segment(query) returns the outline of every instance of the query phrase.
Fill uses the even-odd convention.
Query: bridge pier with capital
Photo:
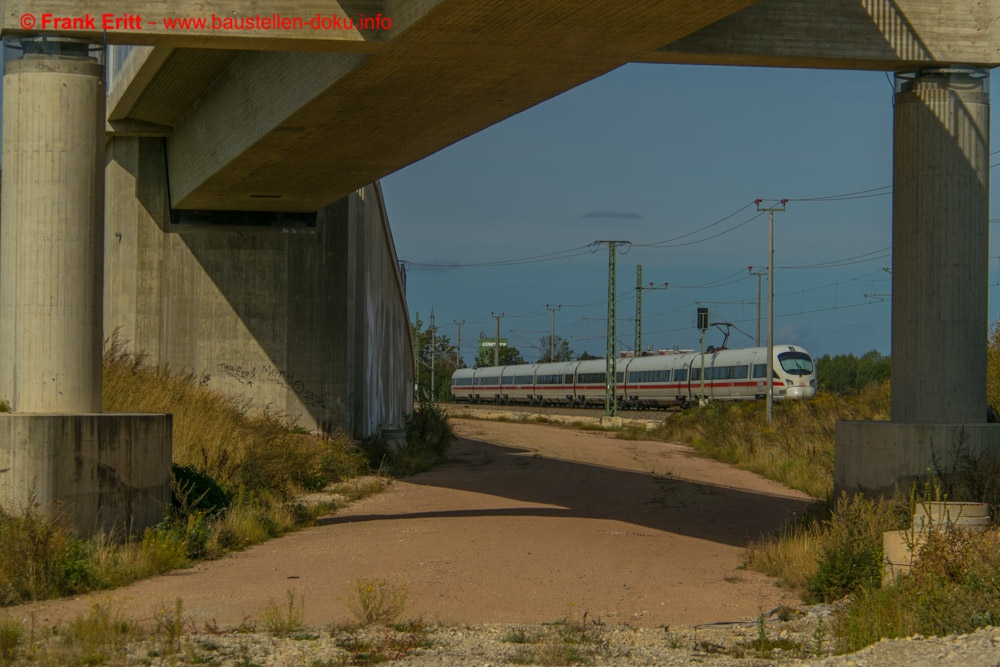
[[[836,430],[835,490],[887,493],[900,484],[952,469],[956,458],[1000,453],[1000,425],[987,424],[986,367],[989,213],[989,71],[981,67],[950,67],[926,69],[897,76],[894,116],[892,366],[891,420],[887,422],[840,422]]]
[[[27,38],[5,41],[3,120],[3,195],[0,240],[0,395],[8,411],[0,414],[0,508],[17,513],[29,506],[55,507],[83,532],[137,530],[161,521],[163,508],[170,503],[171,415],[101,414],[101,391],[104,164],[104,71],[97,48],[86,39]]]

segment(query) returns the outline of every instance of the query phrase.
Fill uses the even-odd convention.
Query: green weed
[[[347,602],[348,609],[360,622],[366,625],[386,625],[395,621],[402,613],[406,606],[408,595],[408,590],[405,584],[396,584],[383,579],[360,579],[355,583]]]
[[[13,662],[18,652],[24,638],[25,631],[22,624],[9,617],[0,617],[0,664],[7,664]]]
[[[272,635],[282,637],[289,636],[302,630],[304,626],[304,598],[298,595],[294,589],[288,589],[286,593],[286,603],[284,607],[279,606],[273,599],[268,601],[262,609],[264,628]]]

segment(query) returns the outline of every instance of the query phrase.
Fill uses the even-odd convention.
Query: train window
[[[673,375],[673,380],[676,382],[680,382],[687,381],[687,368],[680,368],[674,370]]]
[[[810,375],[813,371],[813,363],[811,357],[807,354],[800,352],[787,352],[778,354],[778,360],[783,370],[792,375]]]
[[[753,369],[753,378],[766,378],[766,364],[754,364]]]
[[[579,375],[578,380],[580,383],[589,384],[605,384],[606,373],[584,373]]]
[[[622,383],[624,380],[624,372],[618,372],[616,375],[616,379],[617,383]]]
[[[701,368],[700,367],[696,368],[691,368],[691,380],[696,381],[700,381],[701,377]]]
[[[749,365],[740,365],[733,367],[733,372],[731,377],[737,379],[746,379],[749,374]]]
[[[572,374],[566,374],[564,377],[564,384],[572,384],[574,383],[573,376]]]

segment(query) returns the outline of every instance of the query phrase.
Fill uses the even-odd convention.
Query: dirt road
[[[144,619],[181,597],[186,615],[199,623],[213,619],[225,627],[258,617],[269,599],[281,603],[292,588],[304,598],[306,622],[317,627],[351,619],[345,603],[352,583],[362,577],[387,579],[408,586],[410,603],[405,615],[436,623],[549,622],[571,613],[647,627],[742,619],[794,600],[762,575],[739,569],[741,551],[747,539],[778,528],[791,514],[803,512],[811,500],[774,482],[698,457],[681,445],[615,440],[603,434],[536,425],[453,420],[459,438],[449,463],[431,472],[393,483],[384,494],[365,499],[305,530],[219,560],[94,596],[25,606],[15,613],[35,611],[37,619],[57,620],[85,610],[95,600],[116,600],[127,614]]]

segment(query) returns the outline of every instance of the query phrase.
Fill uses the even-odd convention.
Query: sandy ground
[[[385,493],[361,501],[320,521],[320,525],[230,556],[110,592],[19,607],[9,611],[49,622],[84,612],[96,601],[110,600],[129,616],[146,620],[181,597],[186,616],[198,625],[211,620],[224,627],[259,619],[268,600],[284,604],[288,589],[303,597],[307,624],[320,627],[352,618],[345,605],[353,583],[360,578],[383,578],[409,587],[408,617],[446,623],[547,622],[572,614],[648,627],[744,619],[796,600],[760,574],[739,569],[742,549],[748,539],[778,529],[786,519],[805,510],[810,499],[773,482],[697,456],[684,446],[659,443],[619,441],[602,434],[543,426],[455,419],[453,423],[460,437],[453,449],[451,462],[433,471],[393,483]]]

